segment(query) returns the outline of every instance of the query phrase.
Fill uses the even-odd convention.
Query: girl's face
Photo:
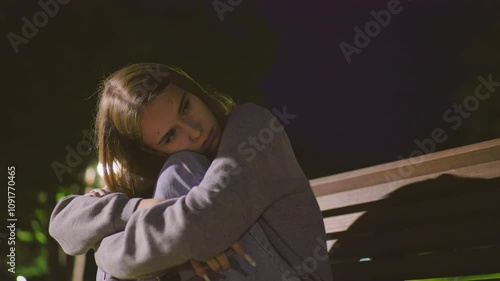
[[[202,100],[195,95],[188,92],[180,88],[174,84],[170,84],[166,89],[164,94],[160,95],[147,105],[142,114],[141,128],[143,137],[144,144],[157,151],[169,155],[179,151],[187,150],[197,152],[209,156],[215,157],[219,145],[221,132],[220,127],[215,116]],[[204,143],[208,138],[211,132],[210,142]]]

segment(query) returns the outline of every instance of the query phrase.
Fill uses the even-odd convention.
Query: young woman
[[[181,70],[158,64],[134,64],[119,70],[105,80],[101,93],[96,122],[100,163],[104,166],[106,184],[113,193],[101,198],[86,196],[69,196],[59,201],[51,216],[49,231],[68,254],[82,254],[94,246],[97,265],[106,272],[118,278],[139,278],[149,276],[163,276],[167,272],[184,272],[186,263],[191,260],[225,262],[220,253],[231,246],[238,252],[236,241],[256,260],[257,267],[233,272],[234,277],[228,280],[277,280],[297,280],[297,274],[304,280],[331,280],[331,270],[329,266],[324,225],[318,205],[307,180],[297,162],[285,131],[276,117],[266,109],[254,104],[235,105],[230,98],[207,92]],[[141,199],[152,193],[156,182],[155,195],[171,199]],[[232,255],[237,265],[243,267],[247,265],[239,255]],[[119,171],[114,168],[114,163],[121,165]],[[287,119],[286,107],[284,113],[279,116]],[[228,276],[213,275],[221,280]]]

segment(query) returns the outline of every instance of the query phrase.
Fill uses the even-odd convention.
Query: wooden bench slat
[[[500,208],[499,200],[500,196],[500,178],[486,180],[484,179],[463,179],[444,175],[437,179],[418,183],[408,186],[403,189],[398,191],[401,194],[396,194],[391,197],[377,201],[324,211],[325,223],[328,233],[336,231],[328,228],[333,224],[338,224],[345,225],[350,224],[359,218],[361,214],[368,211],[367,215],[373,217],[375,213],[378,219],[370,221],[363,220],[364,227],[368,229],[408,221],[412,221],[429,217],[444,216],[460,212],[469,211],[475,211],[487,208]]]
[[[318,197],[317,198],[318,203],[322,211],[337,208],[363,203],[376,201],[381,199],[400,188],[409,184],[439,177],[443,172],[430,174],[403,180],[380,184],[339,193],[335,193]],[[464,177],[483,178],[488,179],[500,177],[500,160],[446,171],[443,173]]]
[[[488,141],[429,154],[418,157],[410,158],[344,173],[310,180],[311,187],[316,197],[320,197],[325,195],[352,190],[365,187],[374,186],[397,180],[398,177],[401,180],[414,178],[426,175],[441,173],[452,170],[500,160],[500,139],[496,139]],[[399,171],[413,171],[408,174]]]

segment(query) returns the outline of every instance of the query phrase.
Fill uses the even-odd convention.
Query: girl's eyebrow
[[[181,98],[177,112],[177,116],[180,116],[180,114],[182,111],[182,107],[184,103],[185,97],[186,99],[186,92],[184,92]],[[172,130],[170,129],[164,134],[157,144],[157,145],[161,145],[166,139],[167,138],[169,133]]]

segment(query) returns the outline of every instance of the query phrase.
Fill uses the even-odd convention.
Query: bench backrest
[[[476,273],[500,272],[498,253],[500,249],[500,139],[493,140],[366,168],[311,180],[310,182],[323,214],[327,234],[332,266],[336,280],[390,280],[468,275]]]

